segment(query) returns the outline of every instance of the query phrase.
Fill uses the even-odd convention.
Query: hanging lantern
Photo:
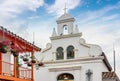
[[[29,60],[29,55],[25,54],[26,55],[20,56],[21,60],[22,58],[24,62],[30,61]]]
[[[15,58],[16,57],[18,56],[18,52],[14,51],[11,51],[11,52]]]
[[[37,60],[33,59],[32,58],[31,63],[36,63],[36,61]]]
[[[3,41],[1,42],[0,43],[0,52],[5,53],[7,53],[9,51],[10,47],[10,42],[8,41]]]
[[[0,48],[0,52],[5,53],[7,53],[7,48],[3,46]]]
[[[33,63],[29,62],[28,61],[27,66],[31,67],[33,65],[31,64]]]
[[[41,62],[37,64],[39,65],[37,66],[43,66],[44,65],[43,62]]]
[[[29,61],[29,59],[27,58],[23,58],[24,63],[25,62]]]

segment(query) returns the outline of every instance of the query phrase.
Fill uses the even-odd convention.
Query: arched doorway
[[[74,81],[74,76],[73,75],[68,73],[63,73],[65,74],[60,74],[57,79],[57,81]]]

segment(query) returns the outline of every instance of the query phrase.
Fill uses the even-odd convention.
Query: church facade
[[[111,72],[112,69],[107,59],[100,46],[93,44],[87,44],[85,40],[81,37],[82,35],[77,26],[74,26],[74,24],[75,18],[70,15],[71,14],[65,13],[61,16],[60,16],[56,22],[57,22],[57,32],[54,27],[52,35],[50,38],[51,41],[52,42],[47,44],[45,49],[42,50],[42,54],[37,56],[37,58],[43,58],[44,66],[45,67],[41,67],[37,70],[35,70],[35,81],[103,81],[103,74],[105,74],[104,71],[107,74]],[[104,76],[105,78],[105,75]]]

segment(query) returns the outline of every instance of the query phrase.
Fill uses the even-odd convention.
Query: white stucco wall
[[[102,81],[102,72],[108,71],[104,64],[103,64],[102,60],[92,60],[90,61],[80,61],[70,62],[54,63],[50,63],[45,65],[45,67],[42,67],[38,69],[40,70],[35,70],[35,81],[41,81],[39,80],[46,81],[57,81],[57,78],[60,74],[65,73],[69,73],[73,75],[75,79],[73,80],[76,81],[86,81],[86,72],[88,69],[92,70],[93,74],[93,76],[92,81]],[[74,69],[74,67],[76,68],[77,66],[77,69]],[[51,69],[53,70],[50,70]]]
[[[56,50],[58,47],[62,47],[64,49],[64,53],[66,56],[66,50],[69,45],[70,45],[74,46],[75,50],[75,56],[76,58],[83,57],[91,56],[97,54],[97,56],[101,54],[102,52],[101,48],[100,47],[96,45],[88,44],[85,43],[85,45],[82,45],[80,41],[84,39],[80,38],[80,36],[76,36],[78,37],[72,37],[66,38],[68,37],[64,38],[55,40],[51,40],[51,48],[48,50],[44,52],[43,51],[44,59],[45,60],[49,60],[47,61],[54,60],[56,59],[56,55],[54,54],[56,54]],[[100,51],[100,53],[96,53],[99,51]]]

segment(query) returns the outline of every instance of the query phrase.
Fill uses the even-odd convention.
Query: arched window
[[[68,34],[68,27],[69,26],[65,25],[63,27],[63,33],[64,35]]]
[[[67,59],[71,59],[74,58],[74,47],[70,45],[70,46],[67,47]]]
[[[62,47],[58,47],[56,51],[57,51],[56,54],[56,60],[60,60],[64,59],[63,47],[62,49]]]
[[[68,81],[70,81],[68,80],[73,81],[74,81],[74,76],[73,75],[68,73],[64,73],[64,74],[59,75],[57,79],[57,81],[65,81],[63,80]]]

